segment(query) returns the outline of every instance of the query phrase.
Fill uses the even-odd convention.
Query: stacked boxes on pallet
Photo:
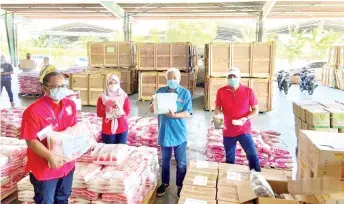
[[[136,67],[137,66],[136,53],[136,44],[131,42],[99,42],[93,43],[93,42],[88,44],[88,51],[89,67],[91,68],[98,69],[105,73],[110,73],[114,71],[120,72],[122,77],[121,80],[121,88],[129,94],[137,93],[137,81],[138,79]]]
[[[263,112],[271,111],[272,107],[272,77],[274,72],[275,62],[275,45],[272,41],[271,43],[244,43],[222,44],[207,44],[205,48],[205,70],[204,109],[213,111],[215,108],[215,103],[217,90],[222,87],[227,85],[227,71],[229,67],[238,67],[241,71],[241,83],[246,85],[254,90],[259,102],[260,110]]]
[[[323,67],[322,78],[322,84],[329,87],[344,90],[344,46],[333,46],[332,48],[331,46],[329,53],[329,57],[327,65]]]
[[[139,71],[139,100],[151,100],[151,96],[155,94],[156,90],[159,88],[167,85],[167,82],[165,78],[165,71],[171,68],[175,68],[181,70],[181,84],[184,88],[189,89],[192,95],[196,87],[197,77],[197,69],[195,65],[196,61],[194,59],[196,55],[195,50],[190,43],[137,43],[137,58],[138,64],[137,68]]]
[[[298,157],[297,180],[290,184],[288,188],[293,188],[299,191],[310,193],[314,192],[316,198],[320,204],[342,203],[344,199],[344,193],[342,193],[343,179],[343,175],[344,151],[344,134],[339,133],[321,132],[302,130],[300,133]]]
[[[326,102],[304,101],[297,101],[293,103],[293,109],[295,117],[295,132],[298,139],[300,134],[300,130],[309,130],[327,132],[344,132],[344,107],[343,103],[337,102]]]

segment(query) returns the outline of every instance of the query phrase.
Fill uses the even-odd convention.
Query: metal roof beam
[[[125,15],[125,10],[117,4],[116,5],[115,1],[100,1],[100,4],[109,11],[115,16],[120,19],[123,19],[124,18],[126,14]]]
[[[277,0],[266,0],[266,1],[262,9],[262,20],[264,20],[268,15],[271,10],[275,4]]]

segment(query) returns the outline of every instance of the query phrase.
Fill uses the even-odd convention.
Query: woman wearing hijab
[[[128,125],[127,118],[130,113],[130,101],[128,96],[120,87],[120,81],[118,75],[112,75],[107,79],[105,91],[99,96],[97,106],[97,116],[103,118],[102,131],[102,138],[104,143],[109,144],[126,144],[127,140],[128,130]]]

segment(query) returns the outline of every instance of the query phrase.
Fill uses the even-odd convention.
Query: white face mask
[[[66,88],[55,88],[51,90],[50,91],[50,98],[55,101],[59,101],[66,97],[66,96],[70,95],[70,90]]]
[[[111,92],[115,92],[119,89],[119,85],[117,84],[111,84],[113,85],[109,85],[109,88]]]

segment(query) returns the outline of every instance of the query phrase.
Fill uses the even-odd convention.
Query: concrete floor
[[[262,130],[274,130],[282,133],[282,138],[285,142],[290,152],[295,153],[296,141],[294,126],[294,118],[292,110],[292,100],[308,100],[325,101],[344,100],[344,92],[339,90],[334,89],[321,86],[317,88],[313,96],[308,95],[300,92],[298,85],[293,85],[290,90],[288,96],[279,93],[276,87],[275,88],[273,100],[273,111],[261,114],[253,120],[253,127]],[[206,138],[208,126],[212,118],[213,112],[208,112],[203,110],[203,89],[199,88],[193,96],[193,102],[194,114],[188,121],[188,160],[194,160],[196,159],[205,160],[206,157],[204,156],[206,144]],[[153,116],[148,110],[148,102],[142,102],[137,100],[137,94],[130,96],[132,109],[131,116]],[[176,190],[174,185],[175,179],[175,168],[173,168],[171,178],[171,187],[165,197],[159,198],[157,203],[162,204],[177,203]],[[14,75],[13,84],[13,91],[15,94],[15,102],[17,106],[26,107],[36,99],[30,98],[17,98],[18,89],[17,80]],[[7,95],[4,90],[4,92],[0,98],[0,108],[10,107]],[[83,111],[95,112],[95,107],[83,107]]]

